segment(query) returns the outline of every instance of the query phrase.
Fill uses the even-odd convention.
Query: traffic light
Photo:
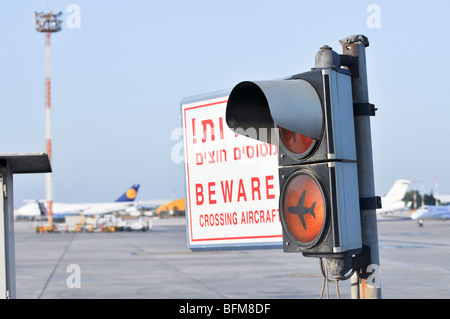
[[[362,249],[357,169],[352,98],[351,77],[349,71],[339,68],[322,68],[295,75],[285,80],[263,81],[256,82],[244,81],[235,86],[229,96],[226,113],[226,119],[228,126],[238,132],[258,132],[246,135],[262,141],[278,145],[279,153],[280,201],[279,209],[283,232],[283,247],[285,252],[301,252],[304,256],[334,258],[344,258],[360,253]],[[263,129],[272,129],[269,133]]]

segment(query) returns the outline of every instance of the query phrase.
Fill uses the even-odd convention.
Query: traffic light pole
[[[381,299],[381,289],[379,251],[376,212],[376,205],[371,207],[361,207],[361,221],[362,241],[363,247],[369,248],[365,251],[369,254],[369,265],[374,272],[368,273],[367,269],[363,268],[353,275],[351,279],[351,297],[354,299]],[[354,116],[355,130],[356,148],[358,167],[358,185],[360,198],[375,199],[374,173],[373,166],[371,135],[370,117],[367,113],[361,116]],[[350,36],[340,41],[343,48],[343,57],[348,56],[353,57],[353,62],[350,68],[354,68],[353,73],[357,75],[352,78],[352,87],[353,101],[354,105],[369,105],[368,87],[365,48],[369,45],[369,41],[365,36],[359,35]],[[368,274],[371,280],[369,284],[368,283]]]

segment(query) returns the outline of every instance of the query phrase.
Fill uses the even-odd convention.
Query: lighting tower
[[[50,39],[50,35],[61,30],[62,20],[58,18],[62,15],[62,12],[55,14],[51,11],[46,13],[42,12],[35,12],[35,24],[37,25],[36,29],[38,32],[42,32],[46,34],[45,57],[46,61],[45,66],[45,82],[46,104],[46,150],[51,163],[52,158],[51,154],[51,75],[51,62]],[[49,220],[49,226],[53,228],[53,222],[52,218],[53,214],[52,208],[53,198],[53,186],[52,173],[46,173],[46,194],[48,205],[47,209]]]

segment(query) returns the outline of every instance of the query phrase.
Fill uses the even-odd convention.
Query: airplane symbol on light
[[[316,202],[314,202],[310,208],[308,208],[304,206],[304,202],[306,194],[306,190],[305,192],[304,190],[300,198],[296,207],[292,206],[287,209],[290,213],[298,215],[305,230],[307,229],[306,226],[305,222],[304,217],[306,214],[311,214],[313,218],[315,218],[314,207],[315,209]]]
[[[294,144],[296,141],[296,137],[297,133],[292,131],[293,137]],[[287,137],[286,136],[287,129],[282,129],[283,133],[283,137]]]

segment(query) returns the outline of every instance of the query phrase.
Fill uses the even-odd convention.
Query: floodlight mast
[[[42,32],[46,34],[45,57],[45,78],[46,110],[46,149],[50,162],[52,161],[51,142],[51,60],[50,39],[50,35],[61,30],[62,20],[58,18],[62,15],[62,11],[56,14],[51,11],[46,13],[42,12],[35,12],[35,19],[36,29],[38,32]],[[49,226],[53,228],[53,212],[52,208],[53,200],[53,186],[52,173],[46,173],[46,197],[48,204],[48,218]]]

